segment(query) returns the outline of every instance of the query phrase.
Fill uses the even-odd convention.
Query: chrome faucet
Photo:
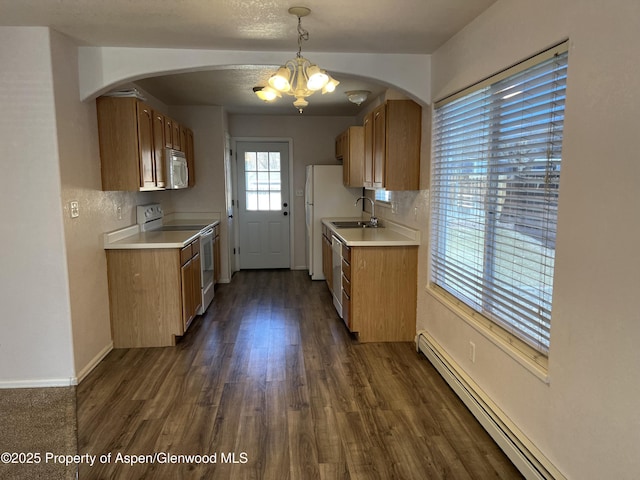
[[[371,213],[370,220],[369,222],[372,227],[377,227],[378,225],[378,219],[375,215],[375,201],[368,197],[363,196],[361,197],[360,197],[356,200],[355,205],[357,205],[359,200],[363,199],[364,200],[369,200],[371,204]]]

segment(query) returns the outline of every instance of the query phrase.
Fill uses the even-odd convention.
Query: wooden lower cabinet
[[[342,269],[343,279],[342,300],[343,318],[350,331],[357,333],[359,342],[408,341],[413,341],[416,333],[417,283],[417,246],[382,247],[351,247],[343,246],[343,262]]]
[[[197,240],[181,250],[181,278],[182,286],[181,290],[182,300],[182,316],[183,330],[186,331],[193,319],[196,317],[202,301],[201,288],[202,288],[201,277],[201,265],[199,240]]]
[[[200,258],[198,240],[182,249],[138,249],[106,250],[107,261],[111,326],[114,348],[156,347],[176,345],[176,336],[182,336],[195,316],[201,302]]]

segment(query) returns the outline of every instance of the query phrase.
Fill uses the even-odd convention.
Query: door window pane
[[[247,210],[254,211],[277,211],[282,209],[281,161],[279,152],[245,152],[245,185]]]
[[[256,163],[256,152],[246,152],[245,155],[245,171],[248,172],[253,172],[257,170]]]

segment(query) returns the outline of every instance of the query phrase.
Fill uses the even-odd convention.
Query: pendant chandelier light
[[[321,90],[322,94],[333,92],[339,82],[331,77],[328,73],[302,56],[302,42],[308,40],[310,34],[301,26],[301,18],[309,15],[311,9],[304,7],[291,7],[287,12],[298,17],[298,51],[296,57],[288,61],[282,66],[268,80],[268,86],[260,87],[254,87],[253,90],[259,98],[265,101],[272,101],[284,94],[296,97],[293,104],[301,114],[308,103],[306,98]]]

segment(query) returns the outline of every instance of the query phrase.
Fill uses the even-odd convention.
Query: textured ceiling
[[[211,49],[218,50],[284,51],[283,62],[294,56],[297,49],[296,17],[287,14],[289,6],[302,5],[311,8],[311,14],[303,19],[303,25],[310,33],[310,38],[303,46],[303,54],[312,59],[312,52],[431,53],[492,4],[495,0],[307,0],[300,3],[277,0],[0,0],[0,26],[48,26],[75,39],[81,45]],[[264,113],[264,103],[255,103],[255,97],[246,93],[250,76],[264,78],[265,70],[256,71],[249,68],[241,70],[204,72],[175,75],[141,81],[140,86],[168,104],[207,104],[224,105],[231,112],[248,113],[257,109]],[[316,114],[352,114],[353,108],[345,101],[344,90],[354,88],[365,88],[375,92],[384,90],[382,86],[372,84],[363,79],[339,78],[342,83],[337,93],[323,96]],[[289,98],[282,98],[277,104],[289,104]],[[267,113],[280,113],[275,106]],[[330,103],[337,107],[332,113]]]

